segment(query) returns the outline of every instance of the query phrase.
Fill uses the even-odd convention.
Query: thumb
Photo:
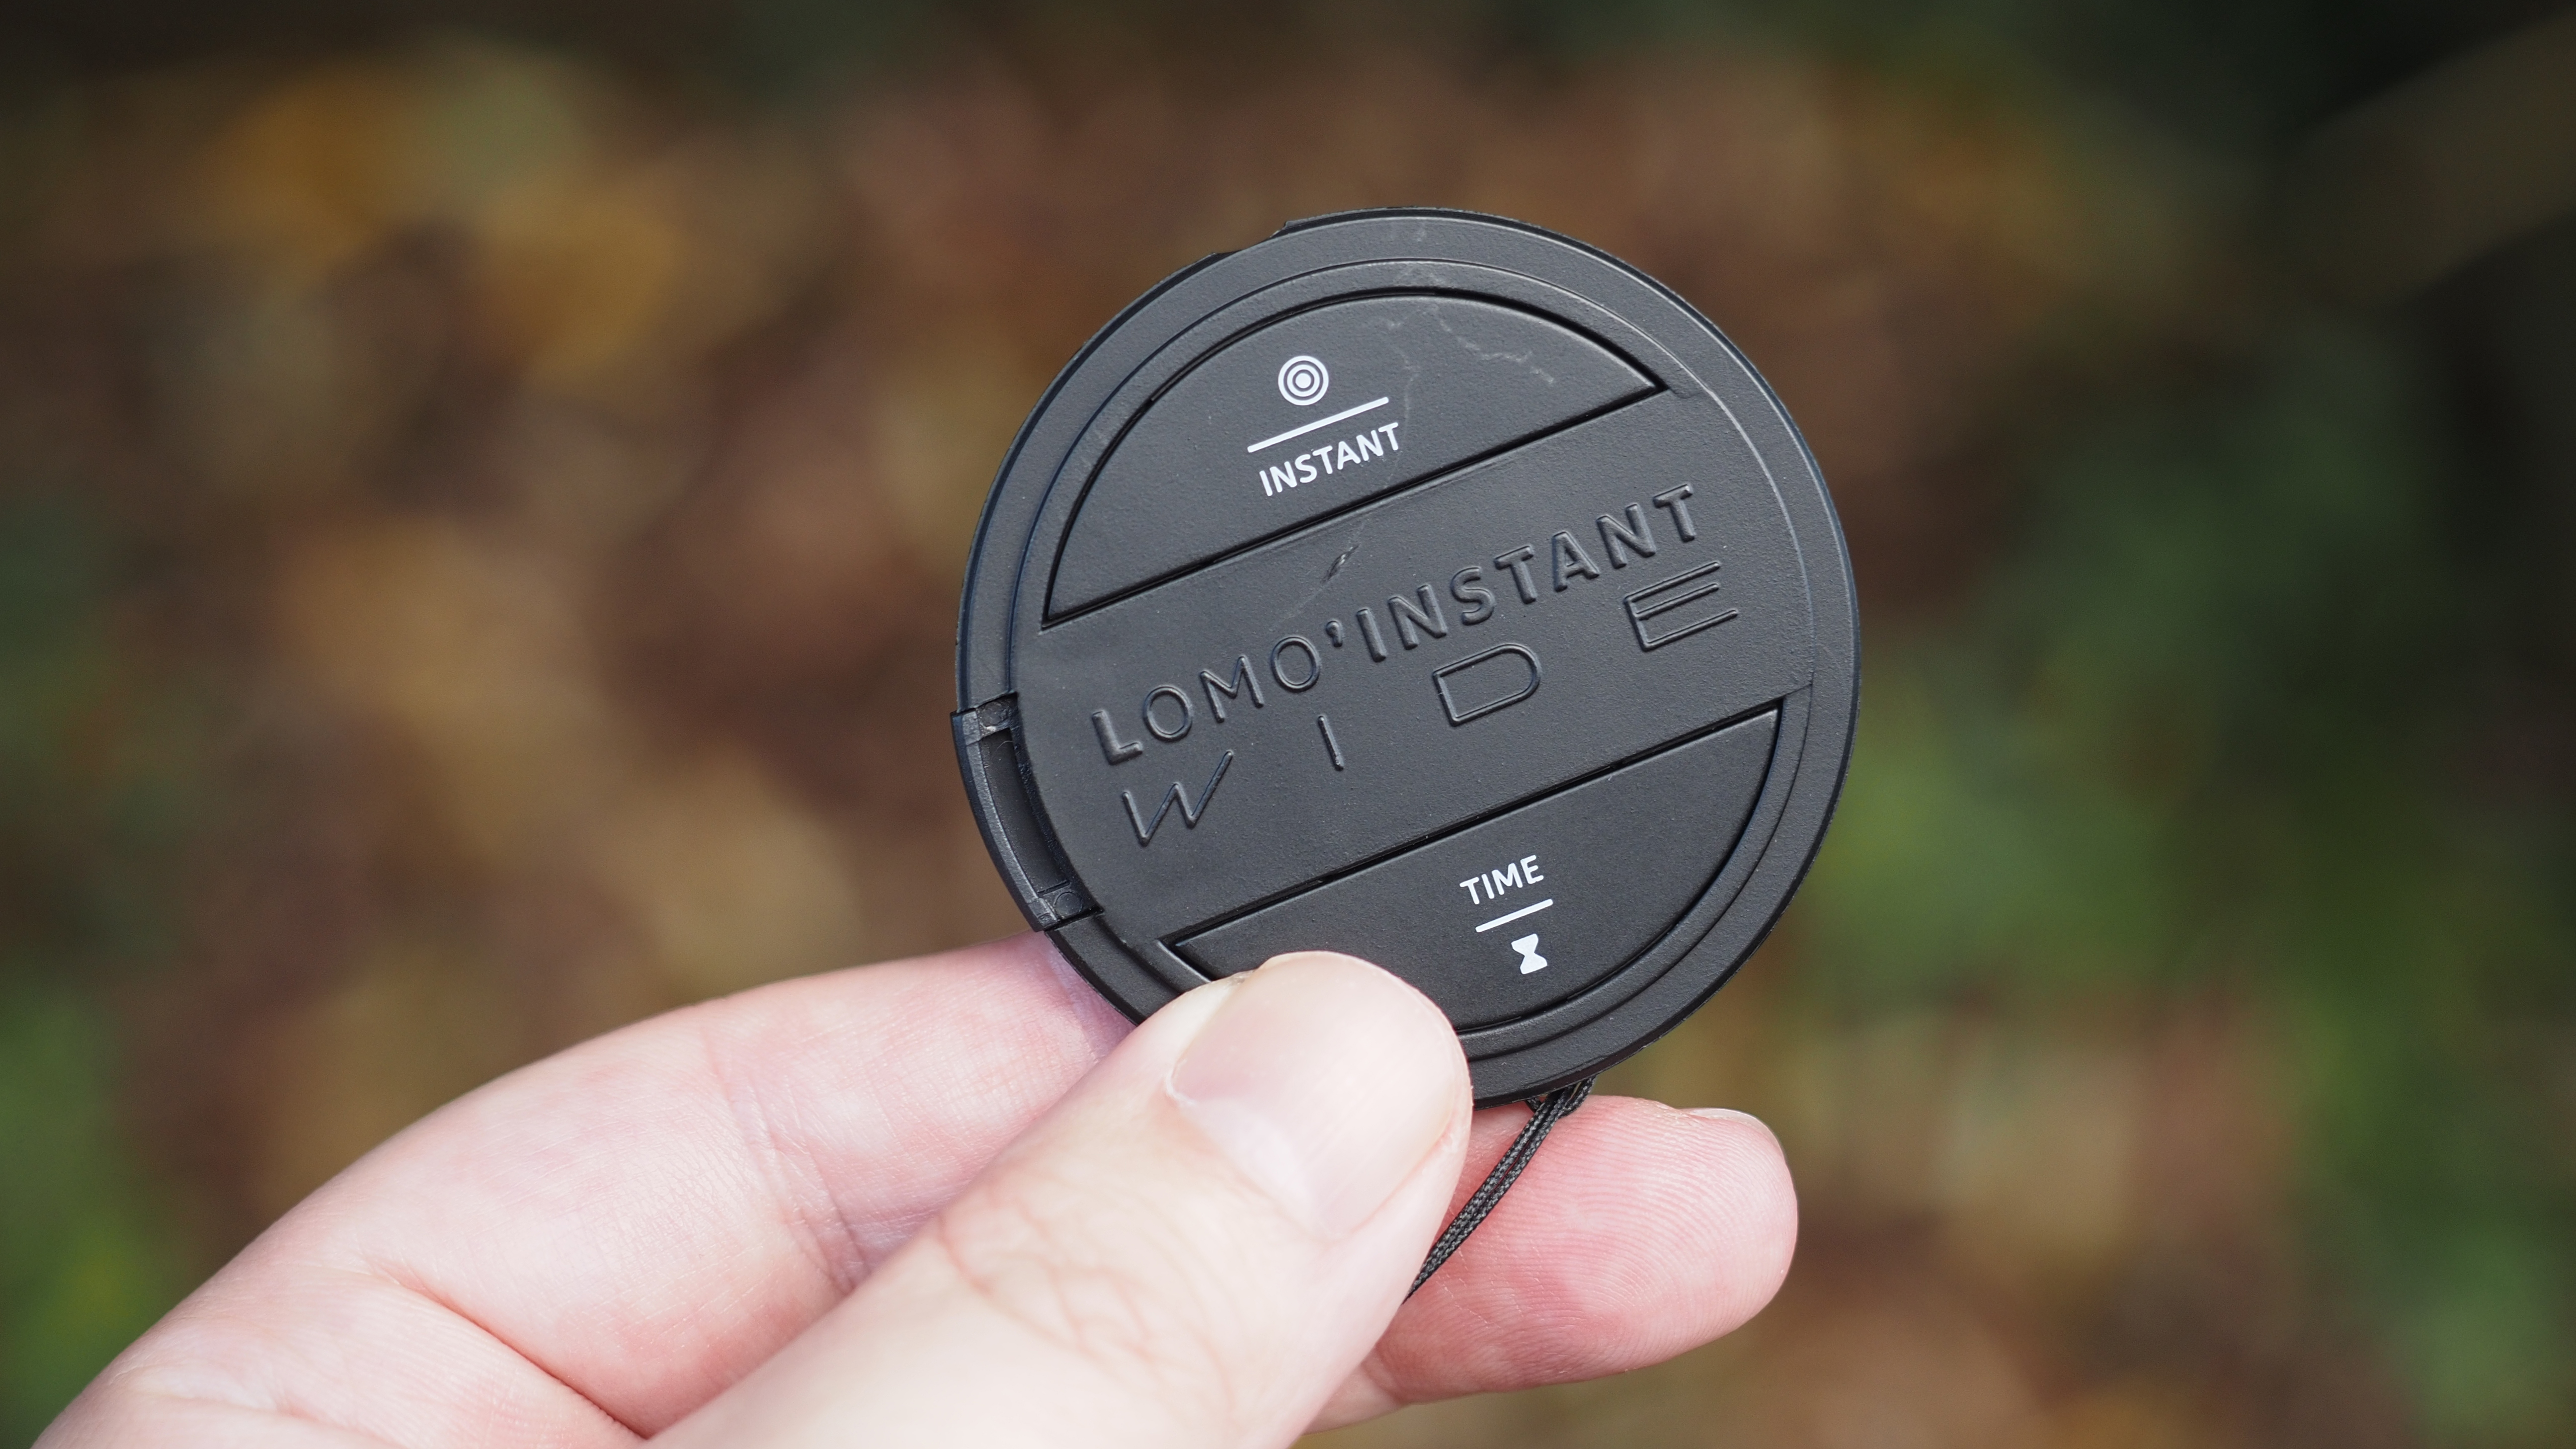
[[[1467,1070],[1449,1023],[1427,999],[1392,975],[1347,956],[1305,952],[1189,993],[1152,1017],[854,1293],[774,1358],[665,1435],[675,1445],[925,1445],[1273,1446],[1291,1442],[1382,1335],[1437,1229],[1459,1174],[1471,1107]]]

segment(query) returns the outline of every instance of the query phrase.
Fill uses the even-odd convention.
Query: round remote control
[[[1783,912],[1823,836],[1845,772],[1858,694],[1857,623],[1849,563],[1822,475],[1775,394],[1713,325],[1667,288],[1602,252],[1532,226],[1468,213],[1404,210],[1320,217],[1182,271],[1127,308],[1075,357],[1037,405],[1003,463],[979,529],[961,606],[957,750],[983,835],[1018,905],[1117,1006],[1138,1019],[1186,989],[1298,948],[1349,951],[1404,976],[1444,1009],[1459,1032],[1480,1104],[1527,1098],[1586,1079],[1664,1033],[1725,982]]]

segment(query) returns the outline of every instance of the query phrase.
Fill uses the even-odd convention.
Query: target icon
[[[1324,397],[1330,383],[1329,373],[1323,361],[1309,355],[1300,355],[1289,358],[1281,367],[1277,376],[1278,391],[1287,401],[1300,406],[1312,405]]]

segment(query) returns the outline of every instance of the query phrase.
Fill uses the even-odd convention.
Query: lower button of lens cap
[[[1598,983],[1664,936],[1708,887],[1735,844],[1771,763],[1777,719],[1771,712],[1691,740],[1177,943],[1178,954],[1213,977],[1243,971],[1287,950],[1325,949],[1363,955],[1420,987],[1463,1031],[1530,1016]]]

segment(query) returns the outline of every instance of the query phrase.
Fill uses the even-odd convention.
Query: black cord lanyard
[[[1593,1089],[1595,1079],[1589,1078],[1526,1102],[1533,1114],[1503,1156],[1446,1227],[1429,1252],[1406,1297],[1418,1292],[1495,1208],[1507,1190],[1520,1175],[1554,1126],[1579,1107]]]

